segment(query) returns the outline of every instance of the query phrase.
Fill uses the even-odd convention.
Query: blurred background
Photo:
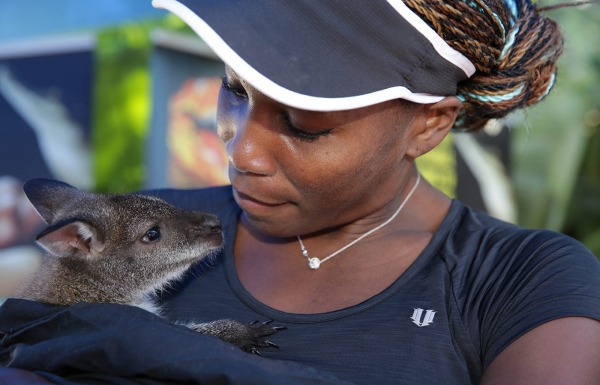
[[[22,192],[22,182],[35,177],[55,178],[86,190],[105,193],[120,193],[160,187],[192,188],[227,184],[227,158],[216,132],[215,111],[224,66],[208,47],[176,17],[151,7],[150,0],[26,0],[0,0],[0,301],[11,294],[24,276],[39,266],[40,250],[32,241],[44,225]],[[538,106],[490,124],[479,134],[452,133],[436,150],[417,160],[424,176],[447,194],[502,219],[530,228],[548,228],[578,238],[600,258],[600,6],[596,4],[547,12],[560,23],[567,41],[555,90]]]

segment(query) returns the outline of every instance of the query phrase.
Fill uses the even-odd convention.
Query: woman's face
[[[371,215],[387,218],[396,208],[394,200],[401,189],[405,175],[413,160],[406,153],[412,127],[420,110],[419,105],[397,100],[355,110],[332,112],[315,112],[295,109],[281,104],[263,95],[228,69],[219,97],[218,114],[219,134],[225,143],[230,162],[229,174],[235,197],[251,225],[263,233],[274,236],[285,237],[311,233],[348,224]]]

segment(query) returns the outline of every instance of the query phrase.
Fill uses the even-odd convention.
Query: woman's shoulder
[[[510,343],[526,332],[543,323],[559,318],[575,316],[600,320],[600,262],[584,245],[569,236],[553,231],[541,229],[526,229],[497,219],[462,204],[455,204],[453,220],[448,229],[445,240],[438,249],[438,259],[443,262],[450,278],[453,294],[463,322],[473,331],[472,337],[483,349],[483,354],[485,366]]]
[[[450,273],[458,297],[466,298],[483,289],[489,296],[504,294],[518,295],[529,290],[529,294],[539,292],[540,286],[548,289],[547,294],[560,295],[576,287],[579,294],[593,296],[600,299],[600,262],[587,248],[578,241],[566,235],[553,231],[541,229],[526,229],[516,225],[504,222],[460,203],[455,203],[452,211],[454,215],[448,226],[446,235],[436,252]]]
[[[527,229],[515,224],[509,223],[493,217],[486,213],[479,211],[459,202],[455,201],[449,215],[444,224],[446,237],[442,252],[448,255],[477,257],[483,261],[492,259],[496,257],[505,261],[508,256],[520,257],[520,259],[537,255],[546,255],[551,254],[557,257],[566,257],[572,255],[591,260],[594,264],[598,264],[597,260],[589,250],[578,241],[566,235],[555,231],[544,229]]]

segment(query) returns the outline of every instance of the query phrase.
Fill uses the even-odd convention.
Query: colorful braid
[[[536,103],[545,97],[554,86],[556,78],[556,63],[563,50],[563,38],[556,22],[541,15],[530,0],[404,0],[407,6],[420,16],[450,45],[471,60],[477,69],[476,73],[469,79],[459,83],[457,96],[463,101],[463,107],[455,124],[456,128],[465,130],[477,130],[482,128],[488,120],[501,118],[513,111]]]

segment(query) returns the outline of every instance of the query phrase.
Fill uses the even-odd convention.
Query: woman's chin
[[[257,216],[251,214],[247,212],[244,212],[245,218],[247,222],[251,227],[251,229],[267,236],[279,238],[285,238],[296,237],[298,234],[298,230],[289,225],[291,221],[276,220],[276,218]]]

